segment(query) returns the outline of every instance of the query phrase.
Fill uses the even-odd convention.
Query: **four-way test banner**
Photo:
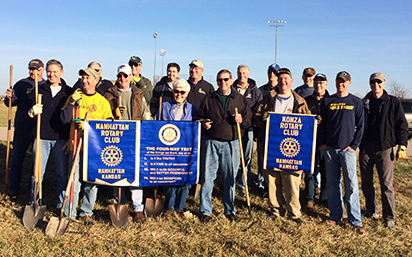
[[[170,121],[121,121],[99,120],[92,120],[85,122],[83,162],[83,180],[92,183],[113,186],[132,186],[141,187],[177,185],[192,185],[197,183],[199,179],[199,169],[200,127],[199,122]]]

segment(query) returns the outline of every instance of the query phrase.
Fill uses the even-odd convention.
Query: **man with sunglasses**
[[[151,81],[140,73],[142,68],[143,67],[141,58],[136,56],[132,56],[129,61],[128,63],[132,70],[133,77],[131,83],[136,86],[143,91],[145,99],[147,104],[149,104],[152,97],[152,91],[153,89]]]
[[[203,63],[199,60],[195,59],[189,65],[189,72],[190,76],[188,80],[191,87],[189,94],[186,100],[193,105],[198,109],[200,105],[202,100],[204,99],[206,95],[212,93],[214,89],[213,85],[203,79],[203,76],[202,76],[204,69]]]
[[[32,107],[29,98],[30,92],[35,88],[35,72],[37,69],[37,75],[38,85],[41,86],[46,82],[42,76],[44,72],[44,63],[39,59],[33,59],[28,63],[29,73],[29,77],[19,80],[13,87],[13,89],[7,89],[4,103],[8,108],[10,99],[12,102],[12,106],[17,106],[15,117],[13,143],[13,152],[10,169],[9,186],[9,190],[8,194],[12,200],[16,200],[20,192],[20,184],[22,176],[22,165],[28,148],[33,142],[33,136],[32,132],[34,128],[34,120],[28,116],[28,110]]]
[[[212,208],[212,196],[214,181],[217,176],[217,171],[219,167],[222,175],[224,214],[231,222],[237,219],[235,215],[236,211],[234,205],[236,176],[240,161],[240,152],[237,128],[237,122],[243,130],[249,128],[252,124],[251,120],[252,114],[250,107],[244,97],[232,88],[233,81],[231,71],[224,69],[217,74],[217,82],[219,89],[211,93],[205,97],[200,106],[195,119],[203,120],[202,125],[205,130],[201,152],[201,176],[200,207],[201,221],[205,223],[209,222],[211,218]],[[236,115],[236,107],[239,111]]]
[[[366,202],[366,211],[363,217],[370,218],[377,218],[379,214],[379,209],[375,194],[375,189],[373,183],[373,168],[376,167],[381,187],[381,193],[383,212],[383,219],[386,226],[390,229],[395,229],[395,199],[393,183],[394,169],[394,159],[401,159],[406,157],[406,148],[408,141],[407,135],[408,127],[403,108],[398,98],[388,94],[384,89],[386,81],[382,73],[377,72],[372,74],[369,79],[369,83],[371,90],[363,99],[365,118],[365,128],[360,147],[359,158],[362,182],[362,189]],[[396,155],[394,155],[393,148],[398,144],[398,149]]]
[[[113,83],[109,80],[106,79],[102,77],[102,68],[99,62],[94,61],[90,63],[89,63],[87,67],[95,70],[98,74],[100,76],[98,84],[96,86],[96,91],[103,96],[112,86],[113,88]],[[74,90],[81,88],[82,85],[80,77],[73,87]]]
[[[247,65],[242,64],[237,67],[237,79],[234,81],[233,88],[235,90],[240,94],[244,96],[250,107],[252,112],[256,109],[263,97],[262,92],[258,89],[254,80],[250,78],[250,71]],[[247,177],[248,183],[250,179],[251,168],[251,164],[253,148],[254,137],[253,132],[254,127],[252,124],[245,132],[242,138],[245,166]],[[243,196],[246,196],[246,191],[245,187],[250,185],[249,182],[247,186],[243,175],[239,172],[237,180],[240,191]]]
[[[117,74],[117,80],[114,86],[106,92],[105,97],[109,102],[111,107],[112,113],[115,118],[121,120],[150,120],[151,117],[148,106],[145,100],[143,91],[133,84],[131,82],[133,76],[131,67],[127,64],[123,64],[118,67]],[[143,211],[144,207],[143,202],[143,189],[139,187],[130,187],[130,189],[133,207],[135,214],[133,220],[137,223],[145,223],[145,218]],[[118,197],[118,189],[114,187],[113,189],[116,201]],[[122,197],[121,204],[126,204],[126,197]],[[124,195],[124,188],[122,188],[122,195]],[[121,102],[119,106],[119,96],[121,100]]]

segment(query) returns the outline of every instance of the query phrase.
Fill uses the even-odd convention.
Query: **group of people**
[[[308,210],[314,208],[316,199],[330,210],[329,224],[336,225],[342,221],[345,200],[348,222],[361,233],[365,233],[362,223],[356,167],[358,146],[362,182],[361,187],[366,200],[366,210],[363,217],[376,218],[379,214],[373,183],[373,167],[376,166],[381,186],[383,215],[386,226],[391,229],[395,228],[395,200],[393,184],[394,159],[405,158],[408,126],[400,102],[384,90],[385,78],[382,73],[373,73],[369,79],[371,91],[362,99],[349,93],[348,88],[351,84],[351,75],[344,70],[335,75],[336,93],[330,96],[327,90],[328,82],[325,74],[317,73],[310,67],[304,69],[302,76],[304,84],[292,90],[294,79],[291,71],[276,64],[270,65],[267,70],[268,82],[259,88],[250,76],[249,66],[238,65],[236,81],[229,70],[223,69],[218,72],[216,80],[218,89],[203,79],[204,64],[199,60],[193,60],[189,65],[190,79],[179,79],[180,67],[177,63],[168,63],[167,74],[154,86],[140,72],[143,66],[140,57],[132,56],[127,64],[120,65],[117,70],[117,79],[114,84],[102,77],[102,66],[97,62],[91,62],[87,68],[79,70],[79,79],[72,88],[63,79],[63,66],[57,59],[48,61],[45,68],[42,60],[34,59],[29,62],[29,77],[18,81],[13,88],[7,90],[6,106],[11,99],[13,106],[17,106],[13,144],[13,157],[11,162],[9,196],[16,199],[19,195],[23,160],[35,133],[34,119],[41,116],[40,140],[42,180],[50,152],[55,156],[58,200],[57,207],[61,209],[70,166],[76,165],[73,206],[77,207],[80,190],[84,186],[84,193],[79,215],[88,224],[93,224],[93,209],[97,197],[98,185],[81,181],[82,154],[76,164],[73,157],[82,135],[86,113],[93,119],[200,121],[202,126],[200,158],[200,220],[206,223],[211,220],[213,187],[219,171],[223,193],[224,214],[231,222],[237,219],[234,202],[237,182],[240,194],[245,194],[246,188],[251,186],[251,164],[254,142],[257,142],[258,164],[258,175],[254,185],[258,191],[268,191],[269,204],[268,217],[275,219],[286,214],[289,219],[303,225],[300,200],[302,173],[265,170],[263,163],[266,123],[270,112],[308,114],[316,115],[318,125],[314,174],[304,174]],[[182,216],[191,185],[163,187],[166,200],[164,215],[168,216],[175,212]],[[143,188],[130,187],[135,222],[145,223]],[[241,157],[237,125],[242,129],[242,142],[247,180],[238,171]],[[39,87],[38,92],[43,95],[43,101],[38,103],[33,89],[36,74]],[[75,207],[70,214],[67,205],[64,214],[75,219],[78,213]],[[341,170],[344,180],[345,198],[342,197]],[[394,154],[393,149],[397,144],[399,149]],[[43,79],[44,68],[48,79]],[[121,198],[121,204],[125,204],[126,198]],[[114,190],[115,202],[118,191]]]

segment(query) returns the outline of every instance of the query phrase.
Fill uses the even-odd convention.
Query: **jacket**
[[[248,129],[251,125],[252,112],[245,98],[234,90],[232,90],[226,101],[225,107],[225,111],[223,114],[223,104],[221,99],[219,90],[216,90],[204,98],[194,119],[209,119],[213,122],[211,128],[204,131],[205,135],[206,135],[213,139],[221,141],[230,141],[238,139],[237,125],[233,116],[235,113],[235,108],[238,108],[238,113],[242,115],[243,122],[239,125],[243,129]]]
[[[265,96],[262,101],[259,105],[255,113],[253,120],[256,126],[260,128],[259,133],[257,137],[257,149],[260,154],[264,155],[264,146],[266,130],[266,124],[267,116],[264,114],[274,110],[276,101],[276,97],[278,93],[277,89],[270,91],[270,93]],[[305,114],[311,114],[305,100],[292,90],[292,94],[294,98],[294,102],[293,109],[292,113]]]
[[[153,93],[152,97],[150,101],[150,113],[154,118],[159,108],[160,98],[161,96],[162,98],[162,103],[167,102],[173,99],[174,99],[174,95],[167,84],[167,76],[164,76],[155,86],[153,89]]]
[[[100,77],[99,81],[96,86],[96,91],[103,96],[112,86],[113,88],[113,83],[110,81],[101,77]],[[79,80],[73,85],[73,90],[75,90],[79,88],[83,89],[82,86],[81,79],[77,79]]]
[[[253,114],[255,112],[259,104],[263,98],[263,96],[262,92],[258,89],[254,80],[249,78],[248,81],[249,86],[248,87],[245,92],[243,96],[244,96],[250,107]],[[238,85],[238,80],[235,80],[232,89],[237,91]],[[253,125],[247,130],[252,131],[253,129]]]
[[[162,111],[161,120],[175,120],[175,114],[173,110],[177,105],[176,101],[173,98],[173,100],[166,102],[165,101],[162,105]],[[181,121],[192,121],[197,112],[197,111],[196,107],[189,103],[188,104],[187,99],[184,104],[184,112],[182,118],[181,116]],[[155,120],[158,120],[158,117],[159,113],[157,113]]]
[[[46,140],[51,140],[68,139],[69,137],[70,124],[65,124],[61,121],[60,116],[61,111],[65,104],[69,96],[73,93],[73,89],[67,85],[65,81],[61,78],[61,89],[53,98],[50,87],[50,82],[48,81],[39,87],[38,93],[42,95],[42,99],[43,111],[41,115],[40,138]],[[33,105],[36,103],[35,98],[35,93],[33,89],[30,95],[31,104]],[[32,133],[36,134],[37,127],[35,127]]]
[[[379,107],[379,125],[380,139],[382,150],[388,149],[397,145],[402,145],[407,146],[408,140],[408,126],[402,105],[398,99],[384,91],[382,98],[382,101]],[[360,149],[364,148],[366,141],[366,136],[370,130],[375,129],[368,127],[368,119],[370,112],[370,102],[373,97],[373,93],[369,92],[363,99],[364,109],[365,123],[364,135],[361,142]]]
[[[144,111],[145,110],[147,110],[146,106],[143,106],[143,103],[147,103],[143,100],[144,98],[144,94],[142,90],[135,86],[136,85],[131,84],[132,94],[132,100],[131,104],[132,108],[132,120],[141,120],[148,119],[147,117],[143,117]],[[117,83],[105,93],[104,97],[109,101],[111,108],[113,116],[116,117],[116,115],[115,110],[119,107],[118,100],[119,95],[118,92],[118,85]]]
[[[199,109],[201,103],[205,96],[211,93],[215,90],[213,86],[213,85],[206,81],[202,78],[195,86],[191,80],[187,80],[191,87],[190,91],[186,100],[197,108],[195,109]]]

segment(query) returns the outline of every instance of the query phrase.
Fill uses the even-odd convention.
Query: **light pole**
[[[160,54],[162,57],[162,76],[163,78],[164,66],[164,57],[166,53],[166,50],[165,49],[161,49]]]
[[[157,44],[157,40],[158,32],[154,32],[153,35],[153,36],[155,39],[155,44],[154,59],[154,70],[153,81],[153,85],[155,84],[156,80],[156,60]]]
[[[268,20],[267,23],[269,23],[271,27],[276,27],[275,38],[275,63],[277,63],[277,35],[278,27],[283,27],[286,22],[286,21],[281,20],[271,21],[273,20]]]

